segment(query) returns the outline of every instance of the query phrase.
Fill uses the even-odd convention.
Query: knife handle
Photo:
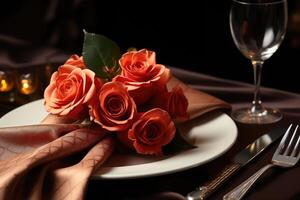
[[[234,163],[225,167],[225,169],[214,179],[199,187],[198,190],[192,192],[187,195],[187,199],[190,200],[201,200],[205,199],[216,190],[220,186],[230,177],[237,171],[241,168],[241,165],[239,164]]]

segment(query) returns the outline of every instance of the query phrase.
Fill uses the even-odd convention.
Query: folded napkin
[[[18,127],[0,128],[0,199],[83,199],[88,180],[92,173],[98,169],[113,152],[114,142],[112,137],[98,126],[87,128],[77,124],[71,124],[70,120],[63,117],[49,115],[38,125]],[[181,82],[176,78],[172,78],[168,84],[169,88],[179,85],[183,90],[189,102],[188,113],[191,119],[199,116],[216,109],[230,109],[230,105],[219,99],[202,92],[193,89]]]

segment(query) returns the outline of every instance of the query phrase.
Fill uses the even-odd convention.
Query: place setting
[[[264,1],[232,0],[229,15],[229,26],[233,42],[244,57],[250,60],[253,67],[254,85],[209,76],[161,64],[156,60],[160,53],[147,48],[130,48],[122,52],[117,43],[106,36],[84,30],[84,35],[81,55],[75,53],[67,56],[59,66],[53,67],[45,66],[42,79],[37,78],[41,71],[31,67],[22,76],[18,70],[0,72],[2,97],[15,97],[14,88],[31,100],[3,114],[0,119],[0,199],[85,199],[102,197],[106,199],[186,199],[190,200],[207,199],[266,199],[275,197],[267,191],[282,186],[291,192],[278,198],[299,198],[299,189],[285,185],[292,176],[293,183],[299,176],[300,143],[299,116],[297,106],[300,101],[299,95],[261,87],[262,69],[264,63],[277,51],[286,34],[288,15],[287,0],[268,0]],[[42,96],[37,95],[38,88],[42,88]],[[119,194],[115,187],[124,187]],[[140,192],[133,193],[138,184]],[[246,101],[253,94],[253,102]],[[13,82],[22,79],[19,85]],[[263,187],[260,182],[267,183]]]

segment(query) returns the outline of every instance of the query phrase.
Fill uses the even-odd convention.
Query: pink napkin
[[[114,147],[114,142],[111,136],[99,127],[85,128],[80,125],[72,124],[70,120],[63,117],[48,115],[40,125],[35,125],[19,127],[0,128],[0,199],[83,199],[87,183],[91,174],[97,170],[106,160],[112,154]],[[213,110],[218,109],[229,109],[230,105],[219,99],[193,89],[173,77],[167,85],[172,88],[177,85],[182,87],[189,102],[188,113],[191,119]]]
[[[112,138],[108,136],[100,129],[94,129],[82,128],[78,125],[66,124],[38,125],[0,129],[0,199],[83,199],[86,184],[90,176],[109,156],[112,152],[114,146]],[[84,150],[88,150],[84,157],[78,162],[64,159]]]

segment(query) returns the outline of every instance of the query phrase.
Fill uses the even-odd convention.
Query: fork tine
[[[296,143],[292,153],[291,156],[295,156],[297,155],[295,155],[298,149],[300,141],[300,136],[299,134],[298,139]],[[298,153],[299,155],[297,156],[298,158],[299,160],[300,154],[300,152]]]
[[[291,128],[293,124],[290,124],[290,125],[284,135],[281,141],[280,142],[280,143],[276,150],[274,154],[274,156],[279,154],[281,150],[283,150],[285,142],[285,141],[287,138]]]
[[[290,140],[288,145],[284,153],[282,154],[284,155],[288,155],[289,151],[290,152],[292,144],[293,141],[297,131],[299,125],[297,125]]]
[[[292,157],[293,156],[297,156],[295,155],[298,149],[300,141],[300,136],[299,136],[294,150],[293,153]],[[298,152],[297,160],[298,159],[300,158],[300,152]]]

